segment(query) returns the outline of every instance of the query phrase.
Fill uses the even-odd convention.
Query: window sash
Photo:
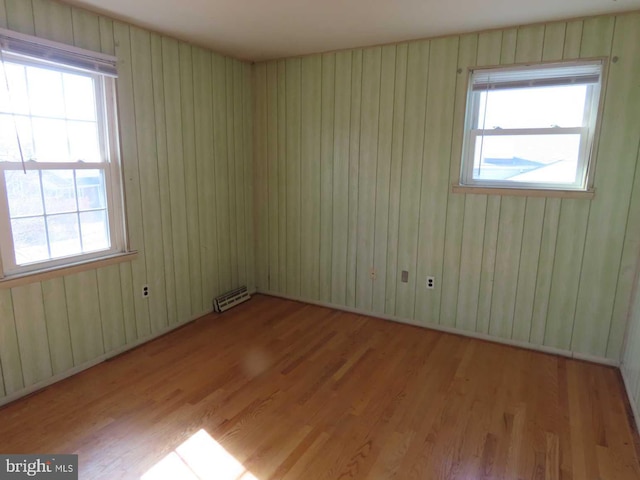
[[[36,270],[40,270],[72,263],[76,263],[117,253],[123,251],[124,246],[122,240],[121,216],[114,197],[117,190],[113,188],[114,178],[112,165],[107,162],[90,164],[86,163],[47,163],[29,162],[24,166],[29,171],[48,170],[100,170],[104,171],[107,218],[109,229],[110,248],[88,253],[81,253],[59,258],[40,261],[21,265],[17,264],[15,257],[15,250],[6,188],[5,171],[10,170],[22,170],[22,165],[3,161],[0,165],[0,243],[4,247],[1,252],[2,265],[5,276],[18,273],[25,273]]]
[[[471,130],[468,134],[467,148],[461,172],[461,183],[465,185],[504,188],[533,189],[572,190],[584,190],[586,186],[588,169],[588,156],[585,152],[588,144],[589,134],[589,129],[585,127],[577,127],[573,128],[524,129]],[[476,138],[484,136],[497,136],[508,135],[531,136],[548,135],[550,134],[580,134],[580,143],[578,155],[578,163],[576,169],[575,181],[570,183],[544,182],[522,182],[510,180],[486,179],[477,179],[473,178]]]

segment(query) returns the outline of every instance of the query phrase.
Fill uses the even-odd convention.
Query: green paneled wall
[[[621,370],[625,379],[631,402],[634,404],[636,412],[640,412],[640,287],[637,282],[640,281],[640,266],[639,264],[638,277],[636,280],[635,289],[632,299],[629,315],[629,324],[627,328],[627,335]],[[637,416],[636,421],[640,420]],[[636,212],[639,216],[640,212]]]
[[[640,127],[640,13],[559,22],[260,63],[255,65],[254,167],[256,195],[256,281],[260,290],[385,314],[428,325],[435,324],[615,360],[620,360],[632,281],[640,243],[640,184],[637,171]],[[595,179],[596,197],[592,200],[452,194],[449,187],[458,178],[468,66],[600,57],[616,58],[609,66]],[[426,275],[436,276],[436,290],[426,290]],[[409,283],[400,282],[400,271],[409,270]]]
[[[18,394],[24,389],[179,324],[211,309],[212,297],[239,285],[254,286],[252,159],[252,99],[251,65],[132,26],[48,0],[0,0],[0,27],[118,56],[118,100],[127,213],[131,246],[140,252],[136,261],[0,291],[0,397]],[[141,297],[142,284],[149,284],[151,295],[147,300]]]

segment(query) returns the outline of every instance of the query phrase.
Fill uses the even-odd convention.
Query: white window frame
[[[588,191],[592,188],[595,159],[594,154],[602,102],[601,92],[605,73],[605,58],[594,59],[494,67],[479,67],[470,69],[469,74],[460,175],[460,186],[471,187],[528,190]],[[530,88],[535,85],[536,75],[547,69],[565,68],[569,69],[582,66],[599,66],[600,70],[597,82],[588,85],[582,126],[574,127],[518,128],[481,129],[473,127],[479,124],[481,94],[486,90],[474,89],[474,75],[478,73],[485,75],[493,73],[512,72],[522,73],[525,77],[527,72],[531,72],[531,77],[521,82],[520,88]],[[580,143],[575,181],[568,183],[524,182],[490,179],[473,179],[476,139],[480,136],[486,137],[504,135],[555,135],[557,134],[580,134]],[[549,84],[542,83],[537,85],[542,88]]]
[[[0,28],[0,46],[3,59],[8,62],[47,68],[53,70],[90,76],[94,81],[94,90],[100,146],[101,162],[39,162],[35,161],[13,162],[0,162],[0,280],[33,273],[78,265],[94,260],[104,259],[128,252],[118,129],[116,91],[116,58],[111,56],[21,34]],[[28,171],[63,170],[77,170],[103,170],[104,177],[110,248],[92,252],[18,265],[16,261],[5,178],[5,171],[23,169]]]

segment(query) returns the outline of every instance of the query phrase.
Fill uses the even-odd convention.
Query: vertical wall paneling
[[[213,129],[213,120],[211,78],[211,53],[199,48],[194,50],[194,104],[203,106],[195,110],[195,122],[194,126],[196,143],[195,147],[197,180],[197,188],[199,200],[198,219],[200,237],[199,241],[201,264],[201,304],[198,311],[205,311],[211,303],[213,297],[218,294],[217,249],[217,235],[215,231],[215,217],[213,213],[215,206],[214,190],[211,186],[214,179],[213,170],[213,145],[211,133]]]
[[[321,70],[322,74],[321,81],[321,101],[320,108],[321,112],[320,157],[320,223],[319,282],[319,300],[326,302],[331,302],[332,261],[333,215],[333,155],[335,106],[334,102],[335,94],[335,54],[323,54],[322,59]]]
[[[270,173],[273,168],[267,156],[267,143],[271,137],[261,130],[273,126],[268,118],[267,95],[267,64],[257,64],[254,69],[254,88],[256,92],[256,103],[254,113],[256,120],[256,128],[254,132],[255,154],[254,171],[256,184],[267,183],[267,187],[256,190],[255,205],[257,210],[260,205],[269,205],[268,214],[256,216],[255,220],[257,236],[263,240],[256,243],[257,257],[257,288],[270,289],[270,279],[271,275],[269,267],[271,260],[269,256],[272,248],[277,251],[277,244],[269,235],[272,228],[272,201],[269,194],[276,191]]]
[[[628,391],[631,397],[630,401],[634,403],[637,411],[640,410],[640,305],[640,289],[637,284],[640,280],[640,261],[636,266],[636,272],[632,277],[634,278],[629,307],[630,308],[628,317],[629,323],[626,332],[626,338],[625,347],[622,358],[622,364],[621,369],[627,385]]]
[[[171,197],[169,178],[169,165],[166,134],[167,130],[164,105],[165,105],[163,66],[162,39],[159,35],[151,34],[151,57],[153,101],[156,137],[157,169],[157,187],[159,198],[159,204],[162,250],[164,270],[165,299],[167,323],[171,325],[176,323],[178,319],[176,300],[176,283],[174,251],[173,245]]]
[[[3,379],[3,387],[4,393],[8,395],[16,392],[23,388],[24,384],[21,359],[14,315],[12,298],[10,290],[0,290],[0,362],[2,367]]]
[[[489,334],[504,338],[510,338],[512,334],[514,309],[516,300],[517,282],[521,257],[521,247],[523,235],[523,227],[526,199],[519,197],[504,197],[501,203],[496,251],[494,281],[492,296],[492,304],[489,328]]]
[[[101,47],[101,52],[111,55],[115,55],[115,41],[113,33],[113,21],[107,18],[103,17],[99,17],[99,28]]]
[[[4,0],[0,0],[0,28],[7,28],[7,16],[5,2]],[[4,393],[1,391],[0,389],[0,393]],[[0,373],[1,375],[1,370]]]
[[[423,41],[408,44],[407,78],[404,132],[400,202],[400,212],[398,242],[398,271],[405,270],[409,272],[408,283],[396,282],[396,315],[406,318],[412,318],[414,313],[415,293],[417,263],[420,202],[420,192],[423,175],[423,155],[427,98],[429,54],[430,41]]]
[[[201,313],[202,297],[202,289],[197,287],[201,281],[201,263],[199,242],[200,238],[199,231],[200,227],[198,223],[199,213],[199,193],[197,187],[197,174],[195,152],[194,111],[193,54],[193,47],[181,42],[179,47],[182,130],[183,161],[185,184],[185,192],[187,227],[187,241],[189,264],[189,272],[191,304],[190,316]]]
[[[172,224],[175,279],[176,287],[176,299],[178,318],[184,318],[191,315],[191,295],[189,291],[190,277],[190,267],[188,249],[187,208],[185,190],[185,175],[183,155],[182,128],[180,65],[179,44],[174,40],[162,37],[162,59],[164,83],[164,105],[166,125],[166,139],[168,159],[169,195],[171,206],[170,212]]]
[[[253,225],[252,179],[252,103],[251,66],[138,28],[81,9],[46,0],[0,0],[0,26],[119,57],[118,102],[122,169],[130,245],[138,251],[138,260],[0,291],[0,396],[12,395],[115,350],[186,321],[211,307],[211,296],[234,286],[240,275],[251,289],[254,284]],[[150,298],[142,298],[143,284],[150,285]],[[237,255],[231,259],[231,232]],[[230,223],[231,212],[237,220],[232,230]]]
[[[287,190],[286,186],[287,178],[287,130],[286,125],[287,119],[286,96],[286,87],[287,83],[286,74],[286,63],[283,59],[277,62],[277,105],[275,105],[277,118],[277,133],[275,137],[277,140],[277,150],[278,154],[277,163],[277,184],[272,185],[275,189],[277,193],[278,219],[278,261],[277,265],[280,288],[285,291],[287,287]]]
[[[234,165],[235,171],[235,186],[233,192],[236,198],[235,204],[236,208],[234,215],[236,219],[236,230],[238,250],[236,263],[238,272],[237,285],[247,285],[247,256],[248,246],[246,242],[247,238],[247,234],[245,223],[248,219],[245,218],[245,199],[244,195],[245,185],[244,169],[245,157],[245,147],[243,135],[243,121],[244,117],[243,106],[244,87],[242,79],[242,63],[234,59],[233,64],[233,83],[234,87],[233,100],[234,122],[232,126],[234,139],[235,161]]]
[[[159,332],[167,326],[167,314],[161,215],[160,210],[160,196],[158,186],[157,137],[156,139],[153,89],[148,87],[152,84],[151,46],[149,33],[138,28],[130,28],[131,48],[131,64],[136,73],[132,79],[138,166],[139,177],[140,189],[140,200],[144,210],[142,217],[143,236],[146,266],[145,284],[149,285],[150,296],[145,300],[148,304],[151,332]]]
[[[120,265],[120,284],[123,303],[123,320],[125,331],[126,343],[134,342],[138,338],[137,334],[135,305],[134,298],[134,294],[139,294],[141,293],[139,289],[134,290],[133,281],[133,276],[131,263],[125,263]]]
[[[278,186],[280,172],[278,142],[279,135],[278,120],[278,65],[275,61],[265,65],[265,104],[258,89],[263,88],[259,83],[261,77],[260,70],[263,64],[255,64],[254,71],[258,84],[254,90],[255,94],[256,110],[254,114],[255,123],[254,132],[256,139],[254,143],[254,155],[258,156],[265,151],[267,156],[267,178],[261,180],[256,173],[255,190],[259,196],[264,190],[259,185],[266,180],[268,186],[267,191],[268,215],[268,234],[265,238],[258,226],[263,220],[262,216],[256,215],[256,240],[257,252],[262,252],[264,258],[257,258],[256,268],[264,268],[265,272],[257,270],[258,278],[265,277],[258,284],[262,284],[268,279],[269,290],[276,291],[280,290],[280,262],[279,258],[280,240],[280,224],[282,212],[279,207],[280,190]],[[262,133],[266,135],[266,145],[262,145],[257,137]],[[254,172],[261,171],[259,166],[254,164]],[[261,118],[266,117],[265,125],[261,125]],[[266,133],[260,130],[266,128]]]
[[[354,221],[356,225],[356,276],[355,307],[371,310],[372,304],[373,277],[377,276],[374,265],[374,226],[377,203],[375,192],[377,174],[380,98],[381,58],[382,48],[376,47],[363,50],[362,60],[362,84],[360,114],[360,136],[357,181],[357,211]]]
[[[100,307],[96,275],[95,271],[88,271],[64,277],[64,281],[68,314],[72,350],[75,367],[104,354],[104,346],[100,315]]]
[[[78,47],[94,51],[101,51],[102,49],[100,34],[99,17],[95,14],[79,9],[74,9],[71,11],[72,19],[73,44]]]
[[[21,33],[33,35],[35,32],[33,6],[31,1],[19,0],[5,0],[6,14],[7,15],[6,24],[9,29],[17,31]]]
[[[32,0],[33,8],[33,15],[35,26],[35,33],[37,36],[64,43],[73,44],[73,33],[71,7],[56,2],[52,2],[48,0]]]
[[[244,183],[240,186],[244,191],[244,208],[245,242],[246,285],[251,291],[255,290],[255,265],[256,261],[254,245],[256,241],[254,223],[254,208],[252,200],[255,192],[253,174],[253,131],[254,127],[253,114],[253,109],[255,102],[255,98],[253,92],[253,85],[251,78],[253,66],[251,64],[239,62],[241,66],[242,77],[240,82],[243,86],[243,97],[242,104],[243,122],[241,127],[243,131],[243,147],[244,156],[243,160],[244,176]]]
[[[286,170],[286,231],[287,245],[286,268],[287,289],[296,295],[300,294],[301,267],[300,262],[300,226],[301,158],[300,151],[301,129],[300,119],[301,113],[301,60],[297,58],[287,60],[285,69],[286,73]],[[311,272],[305,272],[305,275],[311,275]]]
[[[120,135],[124,181],[126,196],[126,211],[129,219],[140,219],[142,215],[142,204],[138,163],[136,122],[133,92],[133,74],[131,60],[131,46],[129,25],[118,22],[114,22],[114,35],[116,42],[116,54],[118,58],[118,108],[121,125],[128,125],[130,128],[120,128]],[[131,265],[133,286],[140,292],[143,285],[147,283],[146,264],[143,227],[140,221],[128,221],[128,227],[129,237],[132,248],[140,250],[140,255]],[[148,301],[140,295],[134,295],[134,306],[136,321],[137,338],[148,336],[151,332]]]
[[[346,305],[347,251],[347,247],[349,178],[349,156],[350,120],[352,56],[351,52],[338,52],[335,56],[335,109],[333,164],[333,186],[332,193],[333,197],[332,248],[332,291],[331,298],[333,303]]]
[[[384,314],[388,271],[387,259],[389,247],[388,241],[390,198],[391,166],[393,139],[393,127],[395,76],[395,68],[397,48],[394,44],[382,47],[381,55],[380,86],[380,95],[378,125],[376,182],[375,199],[376,204],[374,222],[373,245],[373,266],[375,270],[375,278],[372,292],[373,296],[371,309],[376,312]]]
[[[109,352],[126,344],[126,335],[124,326],[124,322],[122,292],[120,288],[120,268],[116,265],[107,267],[97,270],[97,279],[100,311],[105,352]]]
[[[628,210],[619,206],[630,204],[633,182],[633,174],[637,158],[636,146],[640,139],[640,114],[636,104],[640,97],[640,86],[637,81],[640,71],[640,64],[632,59],[638,59],[640,38],[639,15],[635,14],[600,22],[600,32],[606,40],[613,36],[611,51],[596,51],[598,55],[616,56],[620,60],[610,64],[597,156],[602,162],[596,163],[596,177],[600,190],[597,202],[593,201],[590,209],[585,246],[583,267],[581,273],[572,348],[581,352],[593,352],[599,356],[606,356],[611,326],[616,326],[618,344],[622,338],[620,323],[626,319],[612,319],[613,307],[618,282],[621,256],[628,217]],[[607,168],[607,161],[615,157],[618,169]],[[628,92],[624,97],[619,96],[620,91]]]
[[[351,104],[349,134],[349,152],[348,163],[349,167],[348,176],[348,192],[347,203],[348,207],[347,266],[346,291],[346,305],[353,307],[356,303],[356,281],[358,277],[357,266],[357,252],[359,248],[357,238],[358,214],[359,176],[361,133],[362,81],[362,68],[363,50],[352,51],[351,96]]]
[[[213,133],[215,162],[214,163],[217,231],[218,235],[218,247],[220,290],[227,291],[233,288],[232,277],[231,241],[229,199],[231,192],[228,179],[227,116],[227,91],[226,58],[214,54],[212,63],[213,73],[213,98],[214,124],[215,128]]]
[[[318,300],[320,292],[319,280],[320,276],[320,227],[321,201],[320,192],[321,168],[321,104],[322,59],[320,55],[314,55],[301,59],[301,132],[300,201],[301,205],[300,222],[301,264],[306,266],[300,277],[300,292],[303,297]]]
[[[56,278],[42,282],[42,293],[50,356],[51,360],[52,372],[55,376],[73,367],[74,362],[72,350],[64,281],[63,278]],[[108,321],[110,320],[109,311],[105,311]],[[110,335],[106,334],[104,339],[111,339]],[[122,322],[122,317],[116,318]]]
[[[387,238],[388,249],[387,254],[387,275],[385,289],[385,314],[395,314],[396,308],[396,301],[397,281],[400,277],[398,261],[399,230],[402,172],[402,163],[404,148],[404,130],[406,99],[408,50],[408,44],[399,44],[396,48],[396,55],[394,89],[392,140],[389,195],[389,220]]]
[[[627,315],[632,292],[634,273],[634,261],[640,251],[640,167],[640,141],[639,144],[636,163],[636,169],[633,187],[633,192],[628,215],[627,226],[621,262],[620,271],[613,313],[611,330],[609,336],[607,358],[620,358],[622,346],[624,342],[627,325]]]
[[[418,243],[418,257],[415,286],[415,309],[414,318],[427,323],[440,323],[441,293],[443,288],[447,288],[445,298],[450,302],[445,309],[444,323],[451,326],[455,324],[455,303],[451,300],[456,297],[457,281],[444,283],[443,264],[448,268],[446,279],[455,278],[459,261],[460,228],[462,220],[461,202],[456,198],[451,205],[448,204],[451,148],[453,125],[457,63],[459,41],[458,37],[448,37],[431,41],[430,47],[424,141],[422,161],[422,178],[420,200]],[[437,281],[435,290],[426,290],[426,277],[431,275],[435,277]],[[453,248],[445,248],[445,236],[448,232],[447,244]]]
[[[21,354],[22,369],[25,386],[32,385],[52,375],[52,371],[42,294],[42,287],[37,283],[11,289],[11,294],[13,301],[13,309],[18,343]]]
[[[634,182],[638,153],[637,112],[621,98],[637,98],[638,42],[621,42],[621,38],[635,38],[640,32],[637,13],[517,27],[474,34],[347,51],[260,64],[255,69],[266,68],[266,87],[255,89],[258,106],[264,102],[267,112],[257,116],[256,144],[266,143],[266,171],[270,180],[256,187],[267,200],[257,205],[256,217],[265,215],[279,226],[268,226],[268,252],[264,268],[279,275],[269,286],[270,291],[388,314],[427,325],[436,323],[518,341],[560,348],[613,359],[619,358],[626,306],[640,235]],[[450,185],[458,181],[469,67],[595,57],[616,55],[605,91],[617,90],[616,100],[606,97],[594,200],[464,194],[450,193]],[[594,276],[606,276],[607,286],[596,291],[598,283],[586,280]],[[311,227],[310,215],[319,215],[319,240]],[[606,213],[615,210],[613,229],[606,230]],[[436,290],[426,290],[426,276],[436,276]],[[321,63],[315,79],[306,68],[315,62]],[[401,282],[400,272],[409,271],[409,283]],[[309,178],[319,174],[319,189]],[[319,119],[313,115],[320,103]]]
[[[236,160],[235,137],[234,129],[236,112],[234,110],[234,92],[237,87],[234,83],[233,66],[233,59],[227,57],[224,61],[225,67],[226,89],[225,95],[226,115],[226,126],[227,134],[226,139],[227,147],[226,152],[228,164],[226,168],[228,188],[228,200],[227,204],[228,212],[228,226],[230,239],[229,252],[231,262],[230,277],[232,289],[238,287],[238,266],[237,262],[239,245],[238,244],[236,207],[237,209],[235,188],[236,182],[236,171],[235,164]]]
[[[458,304],[457,299],[459,291],[462,253],[461,245],[464,226],[465,206],[465,196],[453,195],[450,191],[450,185],[458,182],[460,171],[461,143],[460,139],[463,134],[462,127],[466,103],[467,69],[473,65],[477,50],[477,35],[467,35],[458,39],[456,56],[457,64],[449,66],[454,72],[448,74],[453,76],[451,81],[454,87],[452,102],[451,134],[449,151],[448,176],[447,180],[446,201],[444,257],[440,273],[441,279],[436,285],[440,284],[440,297],[439,302],[440,308],[439,323],[450,326],[455,326],[458,322]],[[424,283],[417,288],[426,288]]]

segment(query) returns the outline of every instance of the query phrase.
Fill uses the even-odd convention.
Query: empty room
[[[640,0],[387,1],[75,0],[0,0],[0,479],[173,480],[423,479],[428,480],[640,480]]]

